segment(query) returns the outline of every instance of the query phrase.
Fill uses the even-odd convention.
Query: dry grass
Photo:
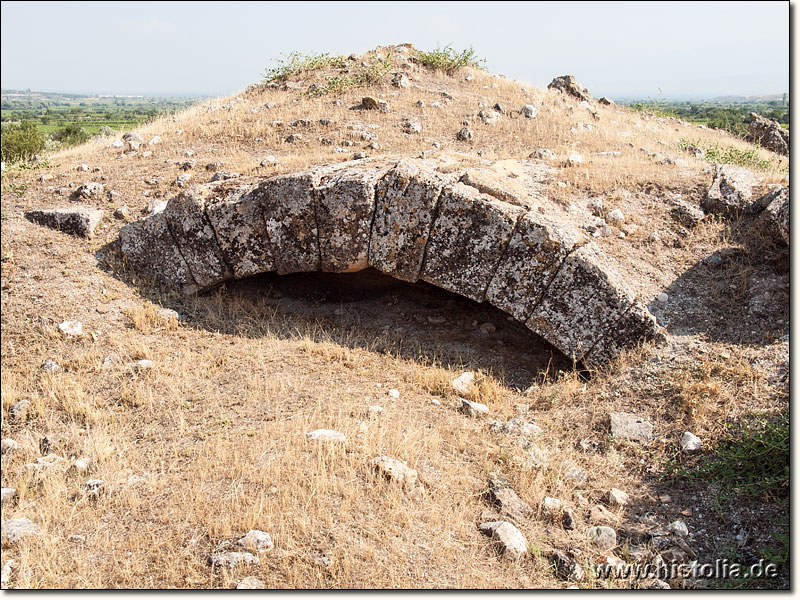
[[[719,133],[610,107],[599,107],[599,121],[564,97],[467,68],[451,76],[413,68],[411,89],[398,90],[387,84],[319,98],[265,88],[206,103],[139,129],[145,139],[157,133],[165,140],[148,155],[121,156],[105,138],[51,157],[52,169],[3,175],[30,186],[23,196],[2,194],[2,435],[20,441],[21,451],[2,458],[2,486],[17,487],[18,499],[3,510],[4,518],[27,517],[42,526],[42,537],[3,554],[17,561],[11,585],[22,587],[229,588],[246,575],[255,575],[269,587],[330,588],[393,587],[565,587],[547,564],[552,549],[581,549],[584,563],[601,557],[586,545],[582,529],[572,532],[535,517],[519,525],[530,543],[531,559],[512,564],[502,559],[476,528],[489,506],[484,498],[489,474],[499,469],[536,512],[543,496],[561,497],[583,515],[613,486],[628,490],[634,502],[618,519],[621,526],[647,510],[668,520],[688,497],[666,509],[653,499],[668,486],[660,477],[686,427],[710,441],[720,434],[720,424],[750,411],[771,412],[788,404],[788,393],[768,380],[757,360],[782,361],[782,345],[762,346],[707,339],[699,328],[664,348],[642,347],[588,378],[544,358],[529,376],[530,391],[512,384],[489,358],[498,349],[494,339],[460,338],[479,308],[447,308],[448,325],[426,338],[399,333],[381,317],[394,314],[401,326],[422,308],[385,297],[358,306],[357,327],[311,300],[282,300],[266,292],[246,293],[235,285],[189,301],[157,295],[144,284],[138,291],[100,268],[94,253],[117,235],[119,223],[107,224],[90,243],[35,226],[20,218],[23,208],[66,203],[45,188],[83,180],[71,168],[85,161],[113,188],[136,213],[152,199],[170,197],[186,150],[194,149],[196,182],[210,180],[204,163],[222,161],[226,170],[262,176],[345,159],[368,144],[348,124],[374,125],[385,154],[448,152],[465,160],[526,157],[537,148],[550,148],[562,160],[574,151],[584,154],[585,164],[557,171],[566,188],[553,187],[568,204],[601,194],[643,228],[626,241],[601,241],[647,293],[664,288],[709,253],[730,244],[724,223],[704,224],[672,248],[667,193],[692,194],[706,165],[685,154],[686,167],[657,164],[638,149],[680,155],[676,144],[684,137],[741,146],[742,142]],[[450,382],[466,367],[479,373],[470,398],[489,405],[493,418],[525,417],[545,430],[537,442],[545,461],[531,461],[530,450],[461,413]],[[253,528],[269,531],[277,546],[258,565],[229,572],[214,572],[205,562],[216,544]],[[610,440],[606,421],[610,410],[633,410],[652,420],[660,436],[647,448]],[[381,453],[401,459],[420,472],[421,493],[407,495],[369,469],[369,459]],[[40,478],[26,466],[40,456],[39,439],[60,437],[52,452],[68,460],[90,457],[90,473],[54,472]],[[475,116],[481,102],[502,104],[509,112],[497,125],[483,125]],[[304,433],[322,427],[345,433],[344,445],[311,443]],[[369,93],[391,101],[390,113],[349,110]],[[86,334],[78,340],[61,337],[55,326],[66,319],[82,320]],[[81,490],[88,477],[105,479],[105,493],[94,501]],[[25,423],[8,417],[9,407],[22,399],[32,402]],[[467,118],[476,132],[473,143],[456,142],[455,135]],[[529,101],[541,105],[537,119],[524,119],[513,111]],[[410,137],[401,131],[405,117],[420,121],[423,134]],[[588,472],[585,484],[565,477],[572,464]],[[39,367],[48,357],[62,365],[62,373],[46,374]],[[156,311],[175,307],[187,321],[164,320]],[[648,227],[660,229],[667,240],[658,245],[647,241]],[[154,361],[153,370],[138,372],[128,366],[141,358]],[[291,131],[304,135],[300,145],[284,142]],[[569,133],[579,122],[591,123],[592,131]],[[345,155],[332,152],[346,140],[354,141]],[[278,158],[274,166],[258,167],[267,154]],[[382,405],[383,415],[369,417],[368,406]],[[331,558],[329,569],[314,563],[321,554]],[[104,359],[113,353],[120,360],[104,370]],[[290,126],[297,118],[313,121],[310,127]],[[75,533],[87,537],[86,545],[69,541]],[[56,174],[55,181],[38,182],[43,172]],[[720,287],[748,276],[732,274]],[[276,108],[249,112],[272,101]],[[619,158],[594,154],[621,151]]]

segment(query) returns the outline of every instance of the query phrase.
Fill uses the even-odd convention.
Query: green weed
[[[715,163],[732,164],[744,167],[753,168],[763,171],[771,171],[777,168],[773,160],[763,158],[759,156],[758,151],[759,147],[755,145],[750,146],[746,151],[733,146],[724,147],[717,144],[705,145],[699,141],[693,141],[681,139],[679,143],[679,148],[685,152],[690,146],[695,146],[701,148],[705,153],[705,160],[711,163]]]
[[[266,82],[279,81],[293,75],[316,70],[328,67],[333,67],[342,68],[346,66],[346,62],[344,58],[340,57],[331,57],[328,53],[310,54],[304,54],[300,52],[294,51],[276,60],[277,65],[265,71],[264,80]]]
[[[460,52],[455,51],[450,44],[442,48],[438,47],[430,52],[420,51],[416,54],[417,60],[425,66],[451,74],[460,68],[467,66],[478,68],[484,68],[485,60],[477,58],[474,48],[470,47]]]

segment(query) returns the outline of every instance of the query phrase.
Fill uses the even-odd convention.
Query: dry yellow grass
[[[81,180],[71,169],[87,162],[137,215],[152,198],[170,198],[186,149],[194,149],[196,182],[209,180],[204,163],[222,161],[225,169],[261,177],[346,158],[366,145],[347,124],[376,125],[383,154],[450,153],[465,159],[525,158],[537,148],[550,148],[561,162],[573,151],[585,154],[585,164],[558,172],[567,187],[553,190],[567,201],[601,194],[641,225],[672,232],[663,190],[686,194],[707,178],[702,163],[676,149],[681,137],[744,147],[744,143],[719,133],[601,105],[598,120],[557,92],[537,90],[471,68],[450,76],[414,68],[412,88],[398,90],[387,84],[341,94],[295,101],[299,93],[264,88],[203,104],[139,128],[144,138],[159,134],[165,142],[149,149],[152,154],[122,157],[105,138],[51,156],[52,168],[9,175],[29,186],[23,197],[2,193],[2,436],[17,439],[22,449],[2,458],[2,485],[17,488],[18,498],[3,509],[3,518],[28,517],[41,526],[43,535],[3,554],[16,561],[10,585],[26,588],[229,588],[249,574],[273,588],[429,588],[566,587],[548,564],[554,549],[579,549],[584,564],[602,557],[587,546],[583,528],[571,532],[538,517],[544,496],[561,497],[582,515],[613,486],[628,490],[634,502],[619,515],[619,524],[634,527],[633,518],[649,510],[666,521],[691,502],[678,483],[660,479],[686,427],[710,442],[720,433],[720,423],[747,413],[785,410],[789,395],[754,364],[781,364],[783,345],[743,344],[696,330],[677,337],[665,348],[642,347],[589,377],[554,359],[532,336],[519,341],[532,347],[531,356],[514,351],[507,336],[476,336],[470,322],[506,318],[492,309],[433,295],[425,305],[412,303],[429,292],[387,293],[348,307],[286,295],[294,285],[270,281],[283,295],[243,281],[201,297],[182,300],[127,285],[99,265],[94,253],[116,236],[120,223],[110,223],[89,243],[32,225],[20,217],[22,208],[65,203],[45,188]],[[651,290],[664,288],[713,250],[728,246],[730,231],[723,223],[708,223],[693,231],[681,247],[654,246],[643,234],[601,242]],[[538,514],[519,525],[530,544],[531,559],[513,563],[502,559],[476,527],[490,506],[484,498],[489,475],[498,469]],[[545,461],[531,461],[530,450],[461,412],[450,382],[465,368],[479,373],[471,398],[489,406],[492,418],[523,417],[544,428],[537,442]],[[218,543],[253,528],[270,532],[276,547],[257,564],[230,572],[212,570],[205,561]],[[633,410],[653,421],[660,438],[647,448],[610,441],[606,420],[610,410]],[[409,495],[371,471],[368,460],[379,453],[401,459],[420,472],[421,492]],[[41,478],[25,466],[40,457],[39,440],[59,437],[52,452],[70,461],[85,456],[92,460],[89,473],[53,472]],[[502,104],[510,114],[494,126],[474,118],[480,102]],[[351,111],[363,95],[385,96],[393,107],[389,113]],[[322,427],[345,433],[345,444],[313,443],[304,434]],[[83,338],[63,338],[55,326],[68,318],[84,322]],[[638,149],[683,157],[689,166],[658,165]],[[87,477],[104,479],[105,491],[96,501],[81,491]],[[8,408],[21,399],[32,402],[26,421],[9,419]],[[524,119],[513,111],[530,101],[542,107],[537,119]],[[747,275],[736,271],[707,289],[714,295]],[[472,143],[454,139],[466,117],[476,132]],[[175,308],[188,318],[181,323],[158,315],[159,307]],[[405,117],[422,123],[421,136],[401,133]],[[564,476],[571,464],[587,472],[585,484]],[[39,367],[48,357],[62,365],[61,373],[44,373]],[[429,328],[426,316],[444,312],[448,324]],[[655,498],[666,489],[677,498],[665,508]],[[346,155],[332,152],[345,138],[355,142]],[[153,369],[136,372],[131,362],[152,359]],[[584,587],[630,585],[589,579]],[[304,135],[300,145],[284,142],[291,131]],[[591,123],[592,131],[569,133],[580,122]],[[299,118],[315,122],[308,128],[288,126]],[[275,155],[277,165],[258,167],[266,155]],[[371,404],[385,408],[379,417],[368,414]],[[43,172],[56,174],[54,182],[37,181]],[[621,151],[620,158],[594,155],[606,151]],[[330,557],[329,568],[316,563],[319,556]],[[248,112],[273,101],[274,109]],[[70,539],[85,534],[85,544]]]

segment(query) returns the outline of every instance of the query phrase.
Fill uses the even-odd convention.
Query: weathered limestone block
[[[790,238],[790,208],[789,187],[779,186],[774,188],[758,201],[759,206],[763,207],[763,211],[759,218],[760,223],[764,232],[778,241],[782,241],[788,245]]]
[[[584,364],[589,367],[595,367],[615,359],[624,349],[634,347],[638,342],[647,340],[664,335],[654,316],[640,302],[635,302],[625,314],[617,320],[583,358]]]
[[[32,210],[24,212],[26,219],[39,224],[69,234],[84,237],[91,237],[103,217],[103,210],[87,208],[67,208],[48,210]]]
[[[148,218],[130,223],[121,229],[119,235],[121,252],[125,260],[137,273],[151,277],[162,285],[177,290],[180,294],[193,294],[199,289],[188,267],[173,238],[166,221],[165,215],[161,212]]]
[[[263,209],[265,194],[260,186],[255,186],[227,191],[216,198],[209,198],[206,202],[205,212],[214,231],[225,262],[232,270],[236,279],[274,270],[274,264],[272,250],[266,231]]]
[[[316,219],[319,232],[319,244],[321,259],[321,269],[325,272],[354,272],[367,268],[369,264],[369,252],[370,236],[375,206],[375,191],[378,181],[386,173],[387,168],[358,166],[341,172],[333,176],[318,190]]]
[[[560,223],[556,220],[533,210],[519,218],[505,253],[487,289],[486,298],[492,304],[523,322],[527,320],[566,256],[585,241],[585,236],[579,231],[567,224]]]
[[[754,188],[758,187],[759,181],[755,174],[745,168],[726,164],[717,164],[715,175],[706,197],[701,203],[701,208],[708,213],[719,214],[726,216],[738,216],[751,210]]]
[[[275,269],[280,274],[316,271],[320,269],[321,265],[316,216],[316,188],[320,186],[326,179],[346,167],[339,165],[335,165],[312,169],[292,174],[282,175],[270,179],[258,186],[264,193],[264,203],[263,208],[267,234],[272,250]]]
[[[233,274],[224,259],[216,239],[215,233],[205,212],[206,198],[211,191],[208,187],[197,187],[183,192],[169,201],[163,213],[180,251],[198,285],[208,287],[231,278]]]
[[[369,265],[402,281],[416,282],[419,278],[426,247],[433,222],[437,200],[446,180],[430,166],[419,161],[405,160],[399,163],[379,181],[376,190],[376,204],[369,249]]]
[[[517,219],[524,211],[520,208],[479,193],[476,189],[459,183],[444,188],[439,200],[437,216],[428,242],[421,276],[423,280],[478,302],[483,302],[487,288],[514,228]]]
[[[587,244],[577,249],[567,257],[546,291],[542,299],[526,323],[527,327],[561,350],[569,359],[580,361],[610,327],[633,305],[635,298],[627,289],[622,279],[607,261],[602,251],[593,244]]]
[[[505,202],[530,209],[534,208],[537,203],[529,194],[527,189],[520,183],[510,178],[502,176],[487,169],[468,169],[460,181],[482,192]]]

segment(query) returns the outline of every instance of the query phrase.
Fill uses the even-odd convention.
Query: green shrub
[[[472,46],[460,52],[455,51],[450,44],[442,48],[438,47],[430,52],[420,51],[415,56],[421,64],[434,69],[443,71],[450,74],[462,67],[469,66],[477,68],[484,68],[485,59],[478,59]]]
[[[339,93],[349,88],[360,87],[378,84],[392,70],[392,57],[390,53],[385,58],[375,57],[365,66],[361,66],[359,72],[355,74],[347,74],[338,76],[328,77],[325,84],[316,87],[309,91],[309,95],[314,96],[319,96],[331,93]]]
[[[44,148],[45,138],[38,130],[33,122],[29,121],[23,121],[20,123],[4,123],[2,127],[2,134],[0,138],[2,161],[11,163],[27,159],[39,152]]]
[[[83,128],[76,124],[70,124],[51,133],[51,138],[65,146],[72,146],[84,143],[91,137]]]
[[[761,158],[758,153],[758,146],[754,145],[745,150],[740,149],[734,146],[721,146],[715,143],[708,145],[702,144],[699,140],[693,142],[682,138],[679,143],[680,149],[685,151],[691,146],[695,146],[701,148],[705,153],[705,160],[710,163],[732,164],[764,171],[769,171],[777,169],[773,160]]]
[[[283,80],[290,76],[331,66],[342,68],[346,65],[345,59],[341,57],[331,57],[327,53],[313,54],[305,54],[295,51],[276,60],[276,65],[272,68],[265,70],[264,81],[268,82]]]

